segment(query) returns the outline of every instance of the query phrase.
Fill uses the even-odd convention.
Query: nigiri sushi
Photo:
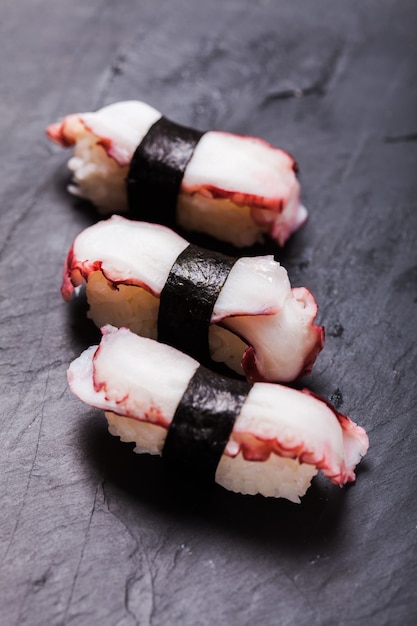
[[[167,345],[137,335],[126,329],[107,326],[103,330],[101,343],[88,349],[69,366],[68,380],[71,391],[85,403],[105,411],[110,433],[127,442],[135,442],[135,452],[162,455],[170,470],[175,469],[179,475],[201,476],[204,481],[214,480],[227,489],[243,493],[286,498],[299,503],[319,469],[334,483],[341,486],[355,479],[354,468],[368,449],[368,438],[364,430],[325,402],[309,392],[271,383],[248,383],[225,378],[200,366],[196,360]]]
[[[290,155],[261,139],[218,131],[200,132],[172,122],[151,106],[139,101],[127,101],[113,104],[96,111],[68,115],[60,122],[49,125],[46,130],[48,138],[64,147],[74,147],[74,153],[68,164],[74,178],[68,191],[91,201],[103,214],[130,212],[133,217],[145,221],[161,223],[172,227],[176,223],[185,230],[202,232],[240,247],[252,245],[267,235],[281,246],[305,220],[308,213],[300,201],[300,186],[296,175],[297,165]]]
[[[63,274],[62,295],[69,302],[76,287],[85,282],[90,317],[98,327],[108,324],[128,327],[136,333],[168,343],[208,365],[215,360],[251,381],[257,380],[288,382],[309,373],[324,341],[324,328],[315,323],[317,304],[307,288],[291,288],[287,272],[272,256],[233,258],[191,245],[177,233],[162,225],[129,220],[115,215],[87,228],[76,237],[67,255]]]

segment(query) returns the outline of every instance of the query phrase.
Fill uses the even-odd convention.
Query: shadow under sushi
[[[318,475],[299,505],[286,500],[231,493],[217,485],[202,488],[192,483],[185,485],[176,484],[174,478],[167,477],[162,459],[156,456],[134,454],[134,444],[123,443],[108,433],[106,422],[102,415],[98,414],[95,423],[83,419],[79,424],[79,445],[85,451],[85,456],[100,475],[107,492],[111,492],[118,502],[118,516],[125,514],[132,521],[132,509],[136,511],[139,525],[143,506],[152,508],[161,521],[177,522],[194,534],[200,532],[205,535],[207,527],[221,535],[226,533],[269,551],[275,549],[280,552],[288,548],[295,554],[319,550],[324,544],[329,548],[343,541],[343,531],[340,524],[351,487],[341,489]]]
[[[89,307],[87,302],[85,285],[83,284],[78,289],[75,297],[72,297],[66,308],[66,312],[67,322],[66,327],[71,335],[71,343],[76,347],[78,352],[85,350],[90,346],[99,344],[102,337],[100,330],[87,316]]]

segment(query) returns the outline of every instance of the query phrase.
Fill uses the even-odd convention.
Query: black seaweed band
[[[162,454],[166,467],[182,479],[193,479],[197,477],[200,482],[212,482],[219,462],[229,439],[236,419],[240,412],[252,385],[246,382],[229,379],[200,366],[191,379],[178,406],[168,431]]]
[[[211,362],[208,340],[208,331],[213,310],[217,299],[231,270],[237,259],[190,244],[178,257],[172,267],[165,285],[161,292],[158,317],[158,341],[168,344],[192,356],[205,365]]]
[[[197,144],[204,133],[172,122],[165,117],[161,117],[158,121],[153,124],[137,148],[133,156],[128,173],[127,182],[128,205],[131,212],[141,220],[173,226],[175,222],[177,200],[185,170],[191,158]]]

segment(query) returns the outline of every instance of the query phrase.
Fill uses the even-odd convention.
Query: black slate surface
[[[0,24],[0,154],[0,225],[1,415],[0,597],[2,625],[114,624],[119,626],[180,624],[379,625],[410,625],[417,622],[416,390],[417,226],[417,10],[414,0],[296,0],[290,3],[269,0],[125,1],[3,0]],[[66,193],[68,155],[44,139],[44,126],[69,112],[89,110],[129,97],[145,100],[179,123],[260,136],[290,151],[299,162],[305,203],[310,209],[309,221],[280,254],[294,284],[308,286],[320,304],[319,319],[327,328],[327,343],[307,384],[369,430],[371,446],[354,486],[341,490],[318,479],[300,504],[234,495],[217,488],[210,495],[181,502],[164,483],[160,460],[133,455],[131,447],[108,435],[103,416],[83,405],[67,391],[66,366],[97,334],[84,320],[84,312],[61,301],[59,290],[64,256],[74,236],[98,217]]]

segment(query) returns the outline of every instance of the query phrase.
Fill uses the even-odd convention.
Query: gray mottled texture
[[[0,499],[0,624],[10,626],[78,624],[132,626],[235,624],[411,626],[417,619],[416,391],[417,225],[417,10],[414,0],[295,0],[291,2],[260,0],[166,1],[3,0],[0,24],[0,266],[1,488]],[[287,266],[293,283],[307,285],[316,296],[327,332],[327,343],[307,384],[368,429],[371,447],[354,486],[341,491],[318,478],[300,505],[230,494],[218,488],[203,498],[180,502],[164,483],[159,459],[140,457],[107,433],[103,416],[78,402],[67,390],[66,371],[69,362],[98,336],[80,310],[61,301],[59,290],[64,256],[75,235],[97,218],[94,212],[67,195],[66,153],[46,141],[43,128],[61,116],[129,98],[145,100],[179,123],[261,136],[293,153],[300,165],[300,176],[311,219],[278,255]]]

